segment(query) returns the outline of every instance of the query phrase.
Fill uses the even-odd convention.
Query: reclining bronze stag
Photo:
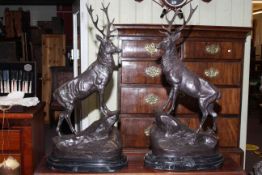
[[[164,51],[161,62],[163,72],[165,77],[167,81],[170,85],[171,89],[168,100],[162,109],[165,110],[172,103],[170,108],[167,113],[170,114],[174,110],[177,96],[178,92],[182,92],[185,94],[198,99],[199,103],[199,107],[202,113],[202,118],[197,132],[199,132],[203,125],[208,115],[211,115],[213,118],[213,130],[216,131],[216,120],[217,114],[214,110],[214,104],[220,97],[220,93],[218,89],[210,83],[203,79],[198,76],[187,68],[184,64],[179,55],[177,51],[177,45],[180,45],[179,41],[181,34],[181,32],[187,23],[191,18],[197,7],[192,8],[191,2],[190,5],[190,13],[187,19],[185,19],[184,15],[180,9],[175,9],[173,19],[169,20],[166,15],[166,19],[168,22],[168,28],[163,28],[166,32],[162,32],[167,36],[159,43],[158,48]],[[182,16],[183,23],[182,25],[174,29],[171,28],[177,16]]]
[[[115,63],[113,58],[113,54],[122,52],[120,51],[122,50],[115,46],[111,40],[112,34],[115,30],[111,30],[114,20],[110,21],[108,14],[108,6],[106,7],[102,4],[103,8],[101,10],[105,13],[107,21],[107,26],[100,29],[98,25],[98,15],[96,20],[94,19],[92,6],[87,7],[88,12],[95,27],[101,33],[103,37],[96,35],[97,40],[100,41],[99,49],[96,61],[91,64],[83,73],[71,80],[65,83],[57,89],[55,91],[53,94],[54,98],[66,109],[59,115],[59,119],[56,130],[59,136],[61,135],[60,128],[63,120],[66,119],[71,131],[76,134],[76,132],[72,124],[70,117],[73,110],[74,106],[77,101],[82,100],[86,98],[94,92],[98,92],[99,96],[99,107],[102,114],[106,116],[112,113],[107,107],[104,100],[104,92],[105,88],[112,77],[113,70],[115,69]],[[104,32],[106,28],[106,33]]]

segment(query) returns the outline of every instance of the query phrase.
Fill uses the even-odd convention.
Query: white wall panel
[[[244,24],[245,7],[246,8],[244,5],[244,1],[247,1],[245,0],[232,0],[232,15],[231,22],[233,26],[243,26]]]
[[[151,23],[153,22],[152,15],[152,1],[144,0],[146,1],[144,1],[140,3],[135,3],[136,7],[135,5],[136,17],[136,23]]]
[[[216,1],[216,25],[229,26],[231,26],[232,18],[232,0],[218,0],[220,1]],[[238,0],[240,1],[242,0]]]
[[[121,0],[119,1],[120,5],[120,15],[119,13],[120,18],[120,22],[123,23],[127,24],[128,23],[136,23],[136,2],[133,0]]]
[[[199,25],[216,25],[216,6],[217,0],[212,0],[211,2],[207,3],[200,0],[199,1],[199,9],[198,7],[199,13]]]

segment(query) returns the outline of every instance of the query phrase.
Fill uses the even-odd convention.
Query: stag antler
[[[107,20],[107,25],[106,29],[107,27],[107,31],[106,35],[107,39],[111,37],[111,33],[115,31],[117,29],[110,30],[112,25],[113,24],[115,19],[114,19],[110,22],[109,16],[108,13],[108,8],[110,4],[109,2],[107,6],[105,7],[103,3],[102,2],[102,7],[104,8],[100,9],[105,13]]]
[[[104,32],[105,28],[104,26],[103,29],[100,29],[98,26],[98,21],[99,19],[97,14],[96,16],[96,20],[94,20],[93,13],[94,10],[90,4],[89,8],[87,4],[86,3],[86,7],[90,16],[91,19],[95,27],[103,36],[104,38],[105,36]]]
[[[115,31],[117,29],[110,30],[111,27],[114,22],[114,18],[110,23],[110,21],[108,13],[108,8],[110,4],[109,2],[106,8],[102,2],[102,8],[101,10],[105,13],[107,21],[107,25],[104,26],[103,29],[100,29],[98,26],[98,21],[99,19],[97,14],[96,16],[96,20],[94,19],[93,14],[94,9],[93,9],[91,5],[88,8],[88,5],[86,5],[88,12],[94,25],[98,31],[102,34],[104,38],[109,39],[111,37],[111,33]],[[107,29],[106,34],[104,32],[105,29]]]
[[[193,9],[191,2],[190,5],[190,11],[189,15],[187,19],[186,20],[184,15],[182,15],[183,23],[181,26],[176,29],[176,32],[179,32],[183,30],[185,26],[190,20],[192,17],[198,6],[197,6],[194,8]],[[182,10],[181,13],[183,14]]]
[[[198,6],[197,5],[194,9],[192,6],[191,1],[193,0],[190,0],[186,3],[181,7],[178,7],[178,8],[171,10],[175,13],[174,14],[171,20],[168,19],[167,15],[165,16],[167,17],[165,17],[168,24],[168,27],[166,27],[162,26],[162,27],[165,32],[161,32],[167,35],[171,35],[171,34],[180,32],[190,20],[192,17]],[[183,19],[183,24],[174,31],[176,32],[172,32],[172,27],[175,20],[177,16],[178,16]],[[190,3],[190,11],[189,15],[187,19],[185,19],[185,16],[182,10],[182,7],[183,7],[187,4]]]

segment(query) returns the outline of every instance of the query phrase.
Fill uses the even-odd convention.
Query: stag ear
[[[99,35],[96,35],[97,40],[100,40],[98,41],[103,42],[103,38]]]

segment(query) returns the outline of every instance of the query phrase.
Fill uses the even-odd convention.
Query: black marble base
[[[224,160],[222,155],[220,154],[219,153],[207,156],[191,156],[171,157],[158,157],[152,154],[152,152],[150,152],[145,155],[144,161],[144,165],[147,167],[155,169],[164,170],[186,171],[195,170],[201,170],[214,169],[218,168],[222,166]]]
[[[77,159],[72,159],[66,158],[68,159],[62,158],[57,158],[51,155],[47,158],[46,164],[47,162],[47,167],[54,170],[60,170],[74,172],[114,172],[121,169],[122,168],[127,166],[127,160],[126,156],[122,155],[119,159],[109,160],[87,160],[79,158]]]

